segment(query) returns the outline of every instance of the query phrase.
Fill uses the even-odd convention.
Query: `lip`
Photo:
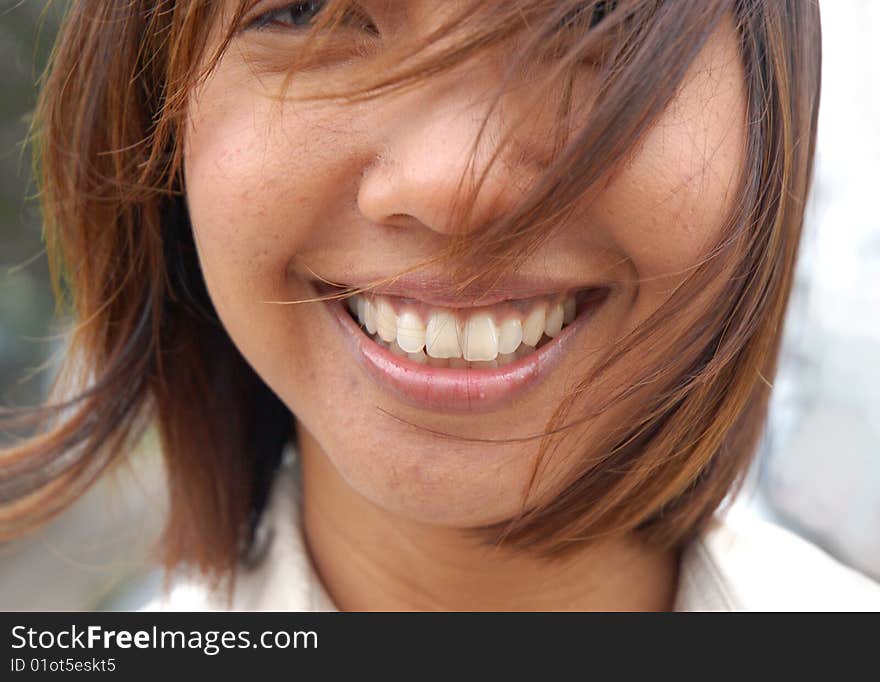
[[[323,301],[341,328],[346,342],[359,364],[377,385],[407,404],[427,410],[460,413],[481,413],[504,407],[548,377],[582,330],[591,323],[597,312],[610,297],[611,289],[601,288],[579,305],[576,319],[564,328],[560,334],[533,352],[511,364],[495,369],[462,369],[440,368],[418,363],[392,353],[370,339],[349,314],[342,299]]]
[[[438,307],[463,308],[490,306],[509,300],[526,299],[572,290],[611,288],[611,284],[601,281],[587,284],[582,282],[549,282],[518,274],[490,285],[472,283],[460,295],[454,293],[454,285],[449,279],[429,274],[418,273],[398,276],[387,281],[380,277],[362,277],[355,281],[349,281],[345,284],[333,285],[311,282],[321,294],[335,294],[366,289],[372,294],[393,296],[408,299],[414,299],[426,304]]]

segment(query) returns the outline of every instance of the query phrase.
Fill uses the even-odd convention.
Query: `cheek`
[[[301,298],[303,292],[291,290],[288,274],[292,258],[311,237],[318,219],[318,188],[325,186],[331,169],[322,164],[314,146],[308,145],[310,121],[283,114],[277,101],[254,91],[247,74],[221,66],[191,100],[184,144],[184,168],[187,203],[201,267],[210,297],[226,330],[242,354],[277,393],[278,376],[306,380],[314,364],[309,345],[298,341],[308,338],[310,317],[314,315],[309,305],[281,305],[271,302]]]
[[[255,273],[283,273],[283,260],[291,252],[284,247],[304,239],[302,223],[292,217],[307,214],[308,185],[299,185],[299,191],[282,191],[278,180],[291,172],[305,178],[296,164],[307,161],[303,156],[281,153],[266,129],[261,130],[260,121],[266,121],[265,103],[245,100],[235,103],[214,95],[215,87],[209,86],[194,103],[188,127],[184,155],[184,167],[188,205],[203,268],[210,289],[221,293],[233,277],[245,277],[255,285],[250,276]],[[276,204],[284,201],[283,209]]]
[[[647,290],[667,290],[681,279],[721,237],[725,219],[733,207],[741,170],[745,160],[746,130],[746,103],[743,71],[733,41],[714,40],[696,63],[685,85],[639,146],[630,160],[612,180],[597,206],[597,214],[620,250],[629,260],[634,275]]]
[[[349,207],[338,198],[347,194],[346,178],[357,177],[350,171],[356,137],[346,111],[335,108],[332,118],[319,105],[283,102],[273,83],[256,82],[251,70],[231,57],[231,66],[222,62],[212,77],[191,97],[184,147],[184,168],[188,206],[208,288],[222,297],[226,290],[279,297],[283,292],[291,257],[319,238],[328,225],[341,223],[340,216]]]
[[[184,169],[188,207],[201,266],[209,293],[224,324],[238,346],[261,331],[266,339],[278,336],[256,327],[279,323],[288,327],[298,324],[300,306],[269,305],[267,301],[292,300],[298,292],[291,291],[289,273],[293,259],[322,234],[328,224],[336,222],[343,207],[338,199],[346,176],[345,155],[340,152],[342,136],[321,123],[321,112],[315,107],[294,107],[256,89],[249,69],[235,64],[227,67],[222,64],[191,99],[184,146]]]

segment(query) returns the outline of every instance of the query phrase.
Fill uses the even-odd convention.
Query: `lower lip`
[[[550,374],[580,331],[592,321],[598,308],[607,300],[609,291],[603,296],[582,302],[575,320],[563,329],[560,334],[532,353],[508,365],[495,369],[461,369],[439,368],[417,363],[392,353],[372,340],[351,317],[341,299],[325,301],[343,330],[347,341],[360,364],[377,384],[407,404],[434,411],[469,413],[485,412],[500,408],[519,397]]]

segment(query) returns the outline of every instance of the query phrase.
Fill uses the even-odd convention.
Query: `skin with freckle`
[[[542,246],[522,269],[526,275],[578,281],[586,272],[614,283],[615,289],[588,334],[549,377],[515,403],[479,419],[430,412],[402,404],[364,377],[323,304],[282,305],[274,302],[309,298],[311,272],[342,281],[348,272],[396,273],[436,253],[448,236],[447,215],[465,156],[480,124],[481,93],[492,87],[492,58],[464,78],[457,68],[412,91],[359,104],[276,102],[284,76],[260,72],[253,54],[269,47],[244,40],[232,44],[215,71],[191,96],[184,154],[187,200],[202,270],[218,314],[239,350],[296,415],[305,470],[343,479],[353,491],[383,510],[409,519],[463,528],[502,520],[517,511],[533,465],[534,442],[497,446],[438,438],[387,416],[387,411],[428,428],[473,438],[492,439],[540,433],[574,376],[582,375],[599,351],[656,310],[718,235],[742,164],[745,135],[744,77],[731,23],[717,31],[694,64],[681,91],[625,166],[607,185],[599,198]],[[490,174],[486,200],[475,208],[486,216],[507,209],[517,199],[517,187],[535,168],[498,164]],[[584,426],[582,435],[626,417],[625,406]],[[540,135],[519,142],[540,157]],[[555,471],[564,472],[570,452],[558,455]],[[698,300],[708,306],[712,290]],[[626,380],[626,366],[615,377]],[[307,74],[297,77],[309,88]]]

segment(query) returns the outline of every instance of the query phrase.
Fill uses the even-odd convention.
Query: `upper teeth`
[[[416,359],[425,359],[424,351],[428,357],[438,359],[462,359],[472,362],[508,361],[515,354],[533,350],[545,334],[552,338],[559,334],[563,326],[573,321],[576,314],[576,297],[571,293],[560,300],[535,299],[529,302],[525,313],[521,311],[522,305],[515,307],[503,304],[493,309],[480,309],[462,318],[462,311],[442,308],[431,308],[406,305],[389,297],[354,295],[348,299],[348,307],[370,334],[376,334],[394,350]]]

